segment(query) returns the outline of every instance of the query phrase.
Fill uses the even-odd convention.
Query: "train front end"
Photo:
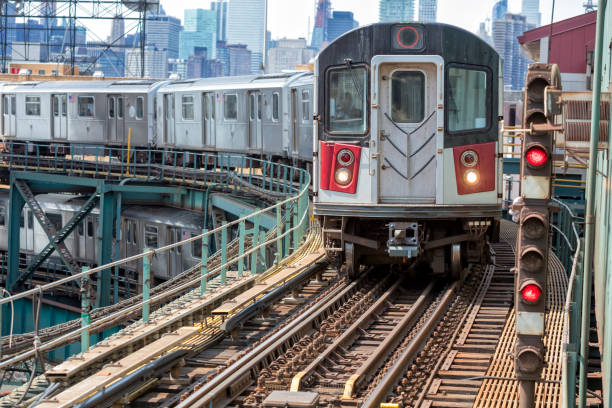
[[[500,57],[492,48],[472,33],[444,24],[414,23],[381,23],[355,29],[328,45],[318,56],[315,69],[314,150],[314,213],[322,224],[325,246],[329,255],[346,264],[349,274],[357,275],[361,264],[396,264],[437,273],[459,273],[468,258],[482,256],[487,241],[495,238],[498,229],[502,197],[501,171],[500,106],[503,94]]]

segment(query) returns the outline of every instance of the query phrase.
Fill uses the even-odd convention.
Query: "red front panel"
[[[492,191],[495,189],[496,175],[495,169],[496,161],[496,142],[487,143],[454,147],[453,152],[457,187],[457,191],[459,195],[471,194],[476,193]],[[478,156],[478,162],[472,167],[468,167],[463,164],[461,160],[462,154],[469,150],[474,151]],[[473,170],[477,172],[479,177],[478,182],[473,185],[468,184],[465,180],[465,175],[468,170]]]
[[[342,192],[352,194],[356,193],[360,160],[361,147],[353,145],[328,142],[320,142],[320,147],[319,151],[320,157],[319,163],[320,169],[320,189],[327,190]],[[350,181],[346,185],[342,185],[337,182],[335,178],[336,172],[341,169],[347,169],[351,175]],[[339,153],[345,149],[350,150],[353,155],[353,161],[349,164],[342,164],[338,157]]]

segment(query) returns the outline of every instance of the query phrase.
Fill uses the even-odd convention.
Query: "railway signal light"
[[[529,406],[533,400],[534,384],[540,378],[545,354],[543,340],[545,325],[545,307],[547,291],[547,280],[548,258],[550,243],[550,216],[549,201],[551,197],[552,155],[554,144],[554,132],[553,117],[547,114],[545,103],[547,90],[560,88],[560,76],[556,65],[534,64],[529,67],[527,75],[524,99],[523,128],[532,130],[525,133],[522,142],[521,171],[521,205],[513,209],[520,214],[516,251],[515,301],[517,342],[515,353],[515,367],[517,378],[521,380],[520,407]]]

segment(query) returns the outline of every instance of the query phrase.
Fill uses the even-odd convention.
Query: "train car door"
[[[261,91],[249,92],[249,101],[248,105],[249,117],[249,130],[248,147],[252,150],[261,150],[263,133],[262,119],[263,99]]]
[[[16,137],[16,95],[5,94],[3,98],[3,135],[6,137]]]
[[[437,61],[424,61],[414,57],[402,57],[409,60],[397,61],[390,57],[389,61],[383,59],[377,68],[379,104],[377,121],[379,129],[372,129],[372,133],[380,138],[378,143],[380,155],[378,161],[379,201],[391,203],[397,202],[434,203],[436,198],[438,132],[437,127],[438,119],[437,106],[443,102],[438,100],[438,80]]]
[[[35,220],[32,211],[28,208],[24,208],[20,220],[20,248],[31,253],[34,249],[34,224]]]
[[[298,96],[297,89],[291,89],[291,123],[292,145],[291,149],[295,154],[298,150],[299,138],[299,125]]]
[[[174,94],[164,94],[164,144],[169,145],[175,145],[175,101]]]
[[[215,131],[216,127],[215,120],[216,109],[215,102],[216,104],[215,96],[215,92],[211,92],[202,94],[202,128],[202,144],[205,146],[214,146],[215,142]]]
[[[90,215],[84,220],[85,224],[84,249],[85,249],[84,258],[86,258],[90,261],[96,261],[96,246],[97,224],[95,216]]]
[[[182,259],[183,247],[179,246],[169,250],[168,265],[169,277],[175,276],[183,271]],[[167,232],[167,236],[170,241],[166,244],[171,244],[182,241],[181,229],[178,228],[168,227]]]
[[[111,142],[122,143],[126,142],[125,136],[123,106],[123,98],[119,95],[107,95],[107,120],[108,138]]]
[[[54,139],[66,139],[68,134],[67,125],[68,127],[67,114],[67,94],[54,94],[51,96],[52,100],[52,118],[53,116],[52,137]]]

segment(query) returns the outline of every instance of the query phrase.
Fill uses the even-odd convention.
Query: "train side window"
[[[423,73],[419,71],[396,71],[392,73],[390,85],[391,87],[391,115],[394,122],[401,123],[419,123],[424,119],[425,95],[425,77]]]
[[[6,210],[4,206],[0,206],[0,226],[5,226],[6,224]]]
[[[250,110],[249,108],[250,114],[250,118],[251,120],[255,120],[255,103],[256,99],[255,98],[255,94],[250,94]]]
[[[83,223],[82,221],[78,223],[77,228],[77,232],[79,236],[83,236],[84,232],[84,228]]]
[[[302,93],[302,121],[304,121],[305,122],[309,120],[310,104],[310,92],[307,90],[303,90]]]
[[[191,252],[193,257],[199,259],[201,259],[202,255],[202,241],[200,240],[194,240],[196,241],[192,241],[192,245]],[[195,233],[191,233],[192,238],[198,235],[200,235]],[[206,239],[208,238],[204,238],[202,239]]]
[[[20,217],[20,227],[23,228],[25,227],[25,220],[23,212]]]
[[[12,95],[14,96],[11,96],[11,115],[16,115],[16,96]]]
[[[272,117],[273,121],[278,121],[279,119],[279,93],[273,93],[272,102]]]
[[[126,243],[130,244],[131,242],[132,244],[131,237],[132,237],[131,232],[131,221],[127,220],[129,221],[126,221],[125,236]]]
[[[26,115],[29,116],[40,116],[41,112],[41,106],[40,97],[38,96],[26,96],[25,99],[25,103]]]
[[[262,118],[262,111],[263,101],[262,94],[258,94],[257,97],[258,104],[257,105],[258,107],[257,116],[260,121]]]
[[[150,225],[145,225],[144,237],[145,239],[145,246],[148,248],[156,249],[158,244],[158,229],[156,226]]]
[[[446,103],[447,121],[448,132],[462,132],[487,128],[490,122],[487,105],[488,96],[491,91],[488,83],[487,72],[480,69],[457,67],[450,66],[448,70]]]
[[[65,94],[61,96],[62,110],[62,116],[66,117],[67,115],[67,97]]]
[[[124,109],[123,97],[118,97],[117,100],[117,117],[118,119],[122,119],[123,117],[123,107]]]
[[[192,95],[183,95],[182,98],[182,119],[185,120],[193,120],[195,119],[194,108],[194,96]]]
[[[54,117],[58,117],[59,115],[59,96],[54,96],[52,97],[53,111],[53,115]]]
[[[225,120],[237,120],[237,94],[224,94],[224,116]]]
[[[9,113],[9,100],[10,100],[9,96],[4,96],[3,101],[3,113],[6,115],[10,114]]]
[[[62,218],[60,214],[52,213],[46,213],[46,215],[48,219],[54,226],[56,230],[56,231],[60,232],[62,225]]]
[[[93,96],[78,96],[78,117],[94,117],[94,105],[95,101]]]
[[[137,236],[137,226],[136,221],[132,221],[132,243],[136,245],[138,244]]]
[[[368,89],[368,81],[367,69],[362,66],[352,66],[350,69],[345,67],[341,68],[330,69],[327,74],[327,86],[328,90],[327,101],[327,127],[330,133],[347,134],[367,134],[367,112],[366,105],[367,101],[366,97]]]
[[[87,236],[91,238],[92,237],[93,237],[94,232],[93,223],[90,219],[87,223]]]
[[[32,211],[28,210],[28,227],[29,229],[33,229],[34,223],[33,219],[33,215]]]
[[[209,95],[210,99],[210,103],[211,115],[212,120],[215,120],[216,102],[214,95],[210,94],[212,95]]]
[[[144,97],[140,96],[136,98],[136,119],[140,120],[143,119],[144,115]]]
[[[108,110],[109,110],[108,114],[111,119],[115,117],[115,99],[116,98],[113,97],[109,98],[109,105]]]

